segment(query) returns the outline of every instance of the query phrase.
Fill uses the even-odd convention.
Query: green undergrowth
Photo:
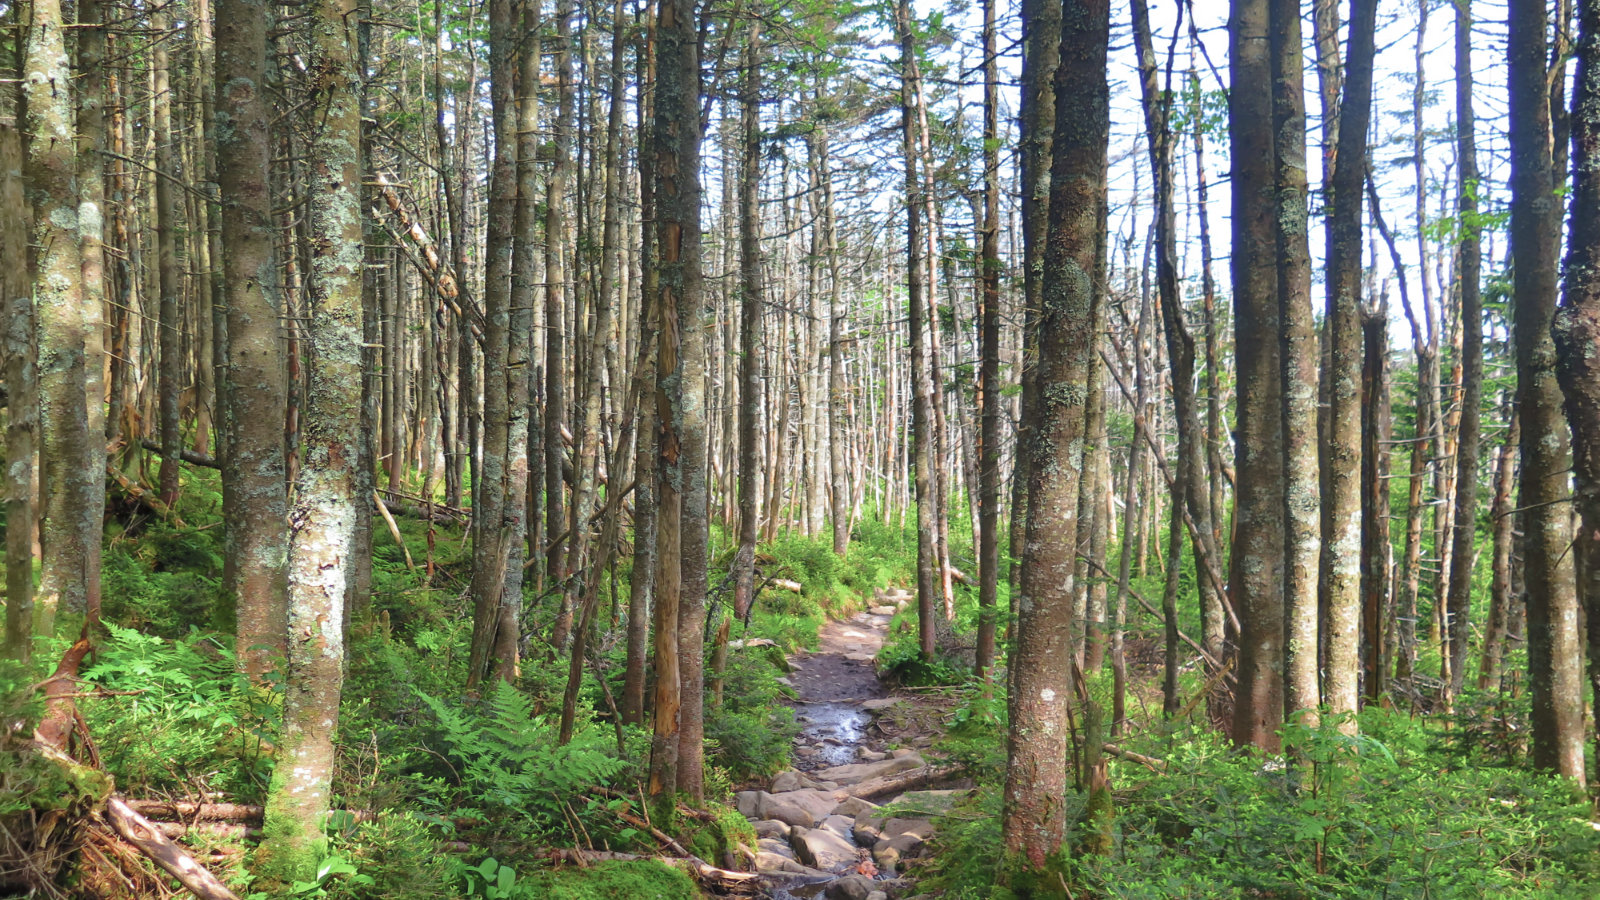
[[[1267,759],[1234,750],[1214,731],[1186,727],[1168,736],[1129,739],[1132,749],[1164,761],[1159,771],[1115,758],[1111,763],[1115,813],[1114,838],[1109,856],[1069,856],[1064,876],[1075,896],[1147,898],[1593,897],[1600,891],[1600,837],[1590,825],[1587,805],[1574,805],[1566,786],[1554,778],[1470,758],[1431,721],[1375,708],[1360,715],[1360,736],[1343,735],[1330,717],[1318,728],[1285,727],[1286,757]],[[980,753],[977,732],[957,725],[946,744],[965,742],[965,758],[976,759],[980,788],[945,819],[922,874],[922,887],[967,900],[1007,896],[993,888],[1000,845],[1001,770],[992,765],[999,750]],[[1083,797],[1064,798],[1074,834],[1081,828]],[[1003,729],[991,740],[1003,743]]]

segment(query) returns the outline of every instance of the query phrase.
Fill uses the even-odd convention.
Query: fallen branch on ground
[[[218,880],[212,873],[173,843],[159,828],[133,810],[120,798],[113,796],[106,801],[107,819],[120,836],[139,849],[144,855],[177,880],[192,893],[203,900],[238,900],[237,896]]]
[[[868,780],[840,793],[865,800],[869,800],[924,788],[943,780],[958,776],[964,771],[961,766],[951,765],[927,766],[902,773]]]

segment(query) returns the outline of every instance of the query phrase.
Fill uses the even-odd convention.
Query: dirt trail
[[[877,675],[872,661],[882,645],[890,616],[864,613],[848,621],[829,621],[819,632],[819,649],[790,661],[795,670],[790,678],[800,698],[792,705],[803,730],[796,740],[796,768],[803,771],[857,762],[859,747],[871,748],[866,730],[872,718],[862,705],[865,701],[884,698],[889,694]]]

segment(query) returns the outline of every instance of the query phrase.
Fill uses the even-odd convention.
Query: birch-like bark
[[[361,207],[360,77],[354,64],[354,30],[359,26],[355,0],[315,0],[310,7],[308,67],[324,75],[307,114],[320,125],[308,149],[312,184],[306,213],[310,230],[309,320],[303,333],[310,344],[307,401],[301,433],[303,464],[299,468],[290,518],[288,645],[283,733],[266,806],[263,841],[256,860],[257,869],[276,881],[313,880],[327,842],[320,828],[329,806],[344,659],[343,622],[354,535],[361,396],[362,290],[363,241]]]

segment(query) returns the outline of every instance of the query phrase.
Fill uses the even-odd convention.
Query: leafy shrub
[[[335,837],[334,845],[360,878],[340,879],[329,883],[326,896],[332,900],[432,900],[459,895],[447,888],[453,881],[454,861],[440,852],[437,822],[419,816],[397,812],[388,812],[371,820],[358,823]]]
[[[534,871],[512,879],[505,897],[509,900],[612,900],[617,897],[632,900],[699,900],[701,895],[687,874],[653,860],[596,862],[585,868],[567,867]],[[488,897],[484,892],[471,896]]]
[[[275,692],[253,686],[236,671],[235,658],[223,640],[195,631],[175,641],[108,623],[109,638],[99,648],[94,665],[84,672],[85,680],[106,693],[90,692],[79,704],[105,764],[122,790],[133,793],[222,791],[247,802],[262,797],[269,779],[281,700]]]

